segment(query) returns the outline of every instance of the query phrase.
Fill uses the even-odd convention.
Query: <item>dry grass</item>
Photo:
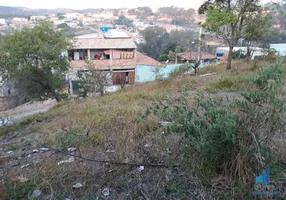
[[[203,77],[186,75],[166,80],[134,85],[118,92],[101,97],[71,100],[62,102],[47,112],[27,118],[10,128],[5,132],[33,127],[31,132],[46,132],[48,136],[42,142],[55,147],[76,147],[80,149],[82,156],[101,160],[110,160],[122,162],[128,158],[131,162],[146,163],[155,163],[176,164],[180,163],[182,155],[179,143],[180,137],[172,135],[165,136],[162,129],[159,129],[157,118],[151,117],[138,123],[134,122],[136,115],[141,112],[156,99],[161,100],[166,92],[170,92],[176,94],[180,93],[182,86],[191,91],[193,95],[199,90],[207,90],[215,92],[231,88],[238,91],[247,86],[241,78],[255,73],[255,70],[263,66],[269,66],[269,61],[234,61],[232,70],[226,72],[224,63],[200,69],[199,75],[216,72],[217,74]],[[206,198],[212,195],[204,191],[200,182],[190,175],[185,173],[189,170],[179,169],[147,169],[140,173],[133,167],[123,167],[99,164],[85,161],[74,163],[60,167],[54,166],[57,161],[50,160],[35,171],[35,179],[33,184],[41,188],[45,194],[55,199],[76,198],[91,199],[91,197],[100,196],[103,188],[107,187],[115,189],[116,196],[112,196],[113,199],[138,199],[145,194],[151,199],[183,199],[191,196],[195,198]],[[85,187],[79,190],[72,190],[72,185],[78,182],[85,183]],[[167,148],[171,149],[173,153],[169,155],[163,152]],[[107,150],[114,150],[114,153],[106,153]]]

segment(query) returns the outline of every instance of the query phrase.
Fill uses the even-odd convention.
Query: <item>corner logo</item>
[[[256,190],[251,194],[258,195],[277,195],[278,193],[273,190],[275,190],[275,186],[272,184],[270,184],[270,172],[269,168],[267,168],[260,174],[256,178],[254,189]]]

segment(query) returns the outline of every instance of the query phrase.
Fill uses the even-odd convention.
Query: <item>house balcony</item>
[[[90,61],[93,65],[95,69],[100,69],[104,70],[109,69],[111,70],[116,69],[126,69],[135,68],[136,66],[136,59],[132,58],[134,59],[119,59],[93,60]],[[70,65],[71,69],[80,70],[87,69],[87,61],[85,60],[72,60],[71,62],[70,60]]]

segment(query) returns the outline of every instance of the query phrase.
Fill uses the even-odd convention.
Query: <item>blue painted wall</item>
[[[167,78],[171,71],[175,69],[180,66],[182,66],[179,64],[177,65],[169,65],[165,67],[145,66],[147,65],[137,65],[136,70],[136,81],[140,83],[146,82],[153,81],[155,80],[154,71],[154,69],[159,68],[160,70],[160,74],[162,74],[164,78]]]
[[[167,78],[169,76],[170,72],[182,65],[180,64],[176,64],[178,65],[173,64],[175,65],[168,65],[164,67],[158,67],[143,65],[137,65],[136,70],[136,82],[138,83],[142,83],[146,82],[153,81],[155,80],[154,71],[155,68],[160,68],[160,74],[162,74],[164,78]],[[207,63],[200,63],[202,64],[198,67],[200,68],[203,67],[207,65]]]

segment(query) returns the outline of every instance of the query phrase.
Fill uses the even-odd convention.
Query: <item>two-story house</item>
[[[79,70],[88,70],[86,65],[87,61],[91,62],[94,68],[104,71],[112,71],[112,83],[109,85],[121,85],[123,80],[127,82],[123,83],[127,85],[135,84],[136,52],[136,46],[131,37],[125,32],[121,30],[110,29],[103,27],[101,30],[95,33],[76,37],[73,43],[73,48],[69,50],[67,54],[70,61],[70,66],[71,68],[68,74],[68,78],[71,83],[71,93],[72,93],[77,79],[76,75]]]

